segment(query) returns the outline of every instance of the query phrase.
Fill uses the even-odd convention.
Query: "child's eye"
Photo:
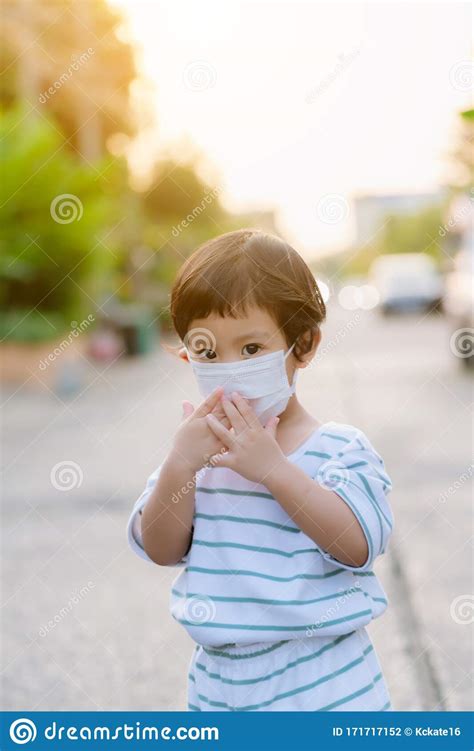
[[[199,358],[211,359],[215,359],[216,356],[216,352],[212,350],[201,350],[197,353]]]
[[[246,345],[242,348],[242,354],[247,355],[253,355],[257,353],[261,348],[261,346],[260,345],[251,343]]]

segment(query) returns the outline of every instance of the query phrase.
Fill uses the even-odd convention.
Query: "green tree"
[[[442,222],[441,208],[434,206],[412,215],[397,215],[389,217],[383,236],[383,253],[403,253],[424,252],[439,260],[440,254],[438,230]]]
[[[8,335],[13,338],[46,338],[55,336],[62,328],[68,328],[72,319],[77,320],[84,312],[95,313],[95,301],[103,288],[105,279],[116,262],[117,247],[112,228],[120,219],[120,186],[125,184],[125,167],[117,161],[112,165],[105,161],[101,166],[107,178],[77,159],[63,147],[63,141],[56,128],[44,120],[28,121],[23,109],[12,110],[2,118],[0,129],[0,156],[3,161],[3,178],[0,184],[0,204],[2,208],[2,222],[0,228],[0,301],[4,312],[2,336]]]
[[[30,104],[30,116],[42,117],[46,113],[58,124],[70,147],[92,162],[101,157],[106,150],[107,139],[116,134],[134,135],[135,125],[130,99],[130,88],[137,75],[132,45],[120,37],[122,22],[121,15],[104,0],[9,0],[2,7],[1,64],[3,72],[0,102],[4,107],[13,106],[18,100]]]
[[[51,334],[49,322],[61,327],[81,310],[110,297],[123,302],[138,300],[150,303],[159,311],[166,303],[169,286],[180,263],[200,242],[226,229],[227,216],[213,187],[200,178],[195,164],[181,164],[169,159],[157,162],[151,171],[149,187],[139,194],[129,188],[124,162],[120,158],[110,159],[108,153],[123,154],[127,142],[136,135],[137,124],[131,102],[133,84],[138,82],[133,48],[122,33],[122,17],[104,0],[7,0],[3,10],[1,62],[4,73],[0,90],[0,104],[7,113],[3,126],[5,179],[0,191],[5,214],[0,239],[2,252],[0,304],[12,310],[5,329],[23,337]],[[50,206],[58,195],[74,194],[83,206],[80,220],[62,225],[50,217]],[[24,320],[21,326],[11,326],[11,317]]]
[[[176,237],[193,224],[193,231],[196,232],[198,227],[208,226],[213,222],[218,222],[224,220],[226,214],[220,203],[218,188],[209,185],[199,177],[196,167],[192,164],[179,164],[170,159],[156,162],[152,171],[149,185],[142,195],[142,200],[145,212],[151,221],[169,225],[176,228],[174,235]]]
[[[119,286],[119,297],[127,299],[138,299],[151,305],[162,320],[166,319],[169,288],[179,267],[188,255],[202,242],[231,228],[231,218],[220,202],[218,188],[210,185],[199,176],[195,163],[182,164],[169,158],[157,161],[151,171],[150,182],[144,190],[134,196],[132,206],[127,207],[133,216],[128,228],[130,232],[128,242],[133,249],[129,256],[123,258],[121,270],[122,281]]]

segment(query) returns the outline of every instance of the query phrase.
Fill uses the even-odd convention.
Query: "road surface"
[[[193,644],[168,613],[168,592],[178,570],[158,567],[137,559],[126,546],[125,527],[129,512],[147,477],[165,455],[180,416],[181,399],[199,400],[189,367],[160,349],[145,359],[121,361],[107,369],[84,365],[82,391],[66,399],[49,391],[27,388],[3,391],[4,459],[2,630],[2,705],[3,709],[46,710],[172,710],[185,708],[187,669]],[[376,570],[391,600],[388,611],[368,627],[385,673],[395,709],[470,709],[470,664],[469,615],[472,609],[470,492],[472,478],[470,421],[472,382],[450,350],[450,329],[444,317],[415,315],[384,320],[374,312],[349,312],[330,304],[320,356],[314,366],[299,375],[298,390],[302,401],[320,421],[333,420],[352,423],[364,430],[384,459],[395,486],[391,498],[397,524],[388,552],[377,561]]]

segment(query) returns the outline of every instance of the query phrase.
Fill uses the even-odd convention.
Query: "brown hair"
[[[266,310],[284,333],[288,346],[296,342],[294,352],[297,359],[311,349],[313,336],[326,316],[325,305],[317,284],[311,271],[298,253],[282,239],[255,229],[244,229],[223,234],[203,244],[186,260],[179,272],[172,289],[170,307],[173,324],[180,338],[184,340],[192,321],[199,318],[205,318],[212,313],[236,318],[245,313],[248,307],[254,305]]]

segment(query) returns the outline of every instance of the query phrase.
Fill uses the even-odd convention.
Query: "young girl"
[[[197,409],[184,401],[184,417],[166,458],[150,478],[129,519],[128,538],[134,552],[158,565],[183,567],[171,590],[171,611],[196,643],[189,674],[189,709],[194,711],[391,710],[390,700],[380,666],[365,626],[388,607],[385,593],[373,570],[375,558],[384,553],[392,530],[392,515],[386,496],[392,487],[382,460],[360,429],[335,422],[321,424],[302,407],[294,391],[298,371],[311,363],[320,341],[325,307],[312,273],[297,252],[282,240],[253,229],[227,233],[203,245],[184,263],[171,293],[171,312],[174,326],[184,345],[181,354],[191,365],[204,401]]]

